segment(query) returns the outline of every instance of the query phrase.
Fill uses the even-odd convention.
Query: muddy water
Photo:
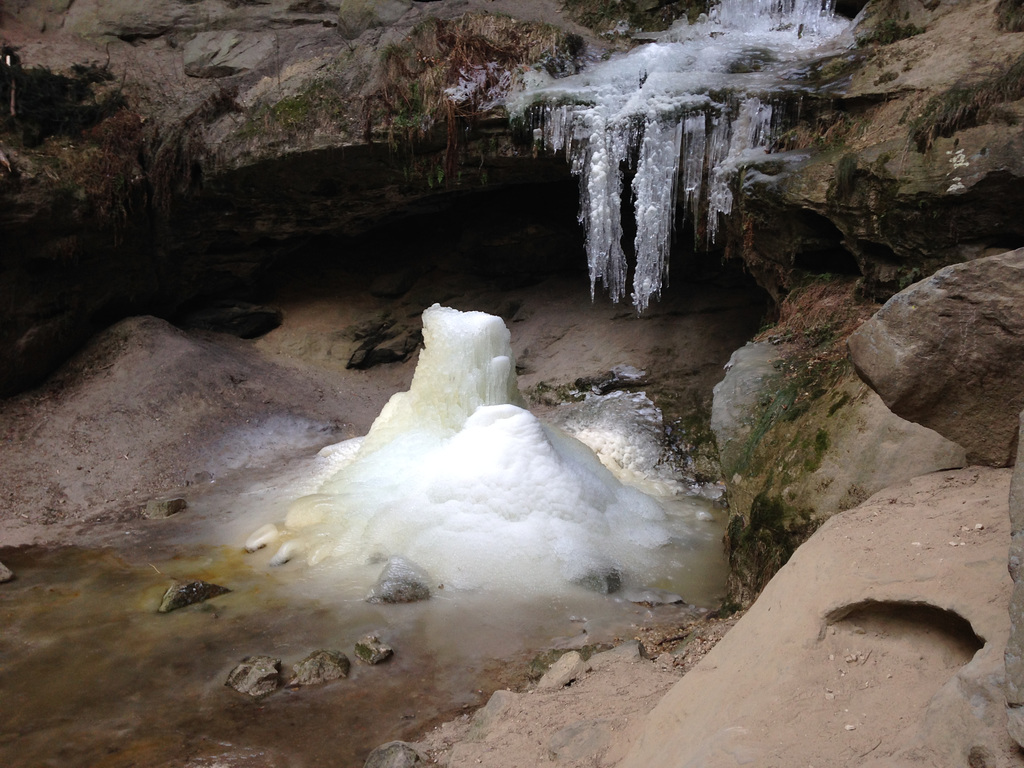
[[[0,557],[18,576],[0,591],[0,765],[10,768],[25,766],[211,766],[218,763],[237,766],[361,766],[371,748],[391,739],[412,738],[434,723],[485,702],[491,691],[503,684],[503,666],[515,658],[522,662],[539,649],[632,637],[634,625],[685,615],[686,608],[651,609],[587,592],[520,603],[507,596],[438,593],[429,601],[413,605],[372,606],[346,589],[336,592],[303,569],[267,569],[261,558],[244,555],[238,547],[166,544],[174,518],[128,532],[123,548],[90,551],[72,548],[0,550]],[[288,680],[292,665],[319,648],[341,649],[354,659],[351,677],[319,686],[280,690],[258,703],[223,685],[229,671],[246,655],[266,654],[282,660],[283,679]],[[155,611],[172,578],[200,578],[231,587],[230,593],[166,615]],[[372,667],[356,663],[351,651],[356,639],[374,631],[397,650],[392,661]],[[694,546],[690,570],[706,572],[714,564],[716,547]]]

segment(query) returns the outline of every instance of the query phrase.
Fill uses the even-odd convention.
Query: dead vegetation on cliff
[[[957,85],[929,100],[922,115],[912,126],[912,138],[919,152],[927,152],[938,137],[950,137],[957,131],[998,120],[1014,124],[1018,121],[1014,113],[1000,109],[1001,105],[1024,99],[1024,55],[1021,55],[1002,71],[992,75],[979,82]]]
[[[776,322],[756,336],[755,340],[791,344],[793,349],[820,361],[831,361],[846,357],[846,341],[857,328],[877,311],[879,304],[863,299],[859,294],[858,278],[852,277],[825,275],[812,278],[790,291],[778,306]]]
[[[380,69],[376,87],[364,101],[363,117],[365,138],[369,142],[379,137],[393,144],[397,142],[411,143],[424,137],[436,125],[446,125],[445,175],[451,180],[456,170],[461,133],[497,105],[520,80],[525,69],[533,65],[544,66],[563,74],[576,68],[575,62],[583,51],[583,39],[550,25],[520,22],[505,16],[485,14],[469,14],[453,20],[431,19],[417,26],[401,43],[388,46],[381,51]]]

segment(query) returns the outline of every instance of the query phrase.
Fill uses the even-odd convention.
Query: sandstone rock
[[[393,557],[388,562],[367,598],[368,603],[406,603],[429,599],[430,595],[429,581],[427,575],[411,562],[400,557]]]
[[[167,518],[187,508],[187,502],[184,498],[178,497],[173,498],[155,499],[148,501],[144,510],[144,517],[151,519],[160,519]]]
[[[350,670],[350,662],[347,656],[340,651],[324,650],[316,650],[294,666],[295,677],[289,682],[289,686],[315,685],[333,680],[347,677]]]
[[[368,29],[384,26],[396,22],[412,8],[412,0],[342,0],[340,6],[338,31],[347,39],[355,39]]]
[[[506,690],[497,690],[491,696],[486,705],[476,712],[466,737],[467,741],[482,741],[486,739],[492,727],[506,715],[518,700],[519,694]]]
[[[1011,628],[1004,656],[1006,682],[1007,724],[1010,735],[1019,745],[1024,746],[1024,577],[1022,566],[1024,559],[1024,462],[1020,452],[1020,441],[1018,441],[1018,455],[1011,482],[1009,498],[1010,525],[1011,535],[1009,553],[1008,569],[1014,584],[1009,609]],[[1024,434],[1024,413],[1020,413],[1018,424],[1019,434]]]
[[[355,655],[362,661],[368,664],[374,665],[382,662],[391,657],[394,652],[390,646],[381,642],[377,636],[373,635],[367,635],[358,641],[355,645]]]
[[[932,471],[964,466],[964,449],[931,430],[897,417],[848,367],[824,380],[801,359],[783,359],[784,348],[767,345],[748,345],[735,353],[725,379],[715,388],[711,422],[718,442],[731,513],[728,542],[730,563],[729,598],[743,605],[754,598],[774,571],[812,530],[834,514],[855,506],[883,488]]]
[[[230,592],[230,589],[200,580],[188,582],[175,582],[165,593],[158,609],[158,613],[166,613],[193,604],[205,601],[211,598]]]
[[[185,74],[191,77],[202,78],[222,78],[255,70],[271,56],[274,50],[274,38],[268,35],[248,34],[233,30],[231,31],[205,31],[199,33],[185,45],[183,53]]]
[[[728,477],[737,466],[756,417],[756,406],[765,389],[765,380],[779,375],[775,365],[782,357],[779,348],[772,344],[751,342],[733,353],[726,367],[726,376],[714,387],[710,426],[716,437],[723,473]]]
[[[426,764],[425,758],[409,743],[400,741],[393,741],[376,748],[368,757],[363,768],[411,768]]]
[[[570,761],[581,761],[595,758],[597,754],[608,747],[613,737],[613,722],[605,719],[575,723],[556,732],[551,738],[548,744],[549,755],[553,760]]]
[[[776,366],[782,362],[780,348],[764,343],[747,345],[734,353],[726,376],[714,390],[711,423],[718,445],[732,512],[747,515],[757,494],[780,498],[793,510],[813,510],[816,520],[823,520],[837,512],[850,508],[881,489],[925,473],[964,466],[966,459],[963,448],[931,430],[893,415],[892,411],[850,371],[803,413],[794,417],[788,412],[766,427],[761,403],[777,399],[786,383]],[[794,453],[793,446],[808,443],[808,450]]]
[[[1017,434],[1017,416],[1024,407],[1024,317],[1024,249],[943,268],[931,277],[913,285],[893,297],[849,339],[849,349],[857,372],[880,396],[893,413],[930,428],[965,447],[969,462],[1005,467],[1013,463]]]
[[[2,563],[0,563],[0,583],[9,582],[15,578],[15,574],[6,566]]]
[[[644,658],[641,643],[635,639],[621,644],[610,650],[595,655],[590,659],[591,663],[594,667],[607,663],[617,661],[639,662]]]
[[[230,672],[225,685],[254,698],[262,698],[276,690],[280,682],[279,674],[281,661],[268,656],[252,656],[246,658]]]
[[[570,651],[559,658],[544,675],[538,683],[538,690],[558,690],[576,680],[586,672],[589,666],[576,651]]]

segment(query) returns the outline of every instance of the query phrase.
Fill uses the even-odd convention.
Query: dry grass
[[[921,118],[915,121],[912,130],[912,138],[920,152],[927,152],[938,137],[949,137],[960,130],[984,124],[998,117],[998,105],[1024,99],[1024,53],[1003,71],[980,82],[956,86],[929,101]]]
[[[778,308],[778,319],[773,326],[762,331],[754,340],[761,341],[781,341],[793,344],[800,350],[812,355],[816,361],[824,362],[846,357],[846,339],[862,324],[873,315],[880,306],[860,297],[856,278],[831,277],[827,279],[816,279],[794,289],[787,295]]]
[[[516,83],[524,67],[553,54],[566,43],[566,35],[553,26],[523,23],[504,16],[488,14],[469,14],[454,20],[432,19],[417,27],[401,45],[390,46],[382,52],[381,71],[376,90],[365,100],[364,129],[368,141],[380,130],[392,142],[399,138],[407,142],[425,134],[433,125],[444,122],[447,127],[446,175],[451,178],[458,160],[458,144],[462,127],[472,123],[488,110],[493,101]],[[462,81],[476,81],[475,87],[456,88]]]
[[[1000,0],[996,6],[997,23],[1000,30],[1010,32],[1017,32],[1024,31],[1024,0]]]

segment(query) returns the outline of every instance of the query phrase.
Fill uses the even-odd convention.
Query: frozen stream
[[[448,348],[485,371],[461,397],[445,362],[416,377],[439,380],[450,410],[411,388],[361,442],[377,460],[368,476],[345,474],[345,445],[318,456],[323,434],[309,422],[284,418],[222,438],[218,482],[190,488],[188,512],[128,536],[109,550],[22,550],[3,556],[19,577],[0,592],[0,651],[5,722],[0,735],[0,763],[6,766],[210,766],[215,764],[275,766],[360,765],[371,748],[393,738],[410,738],[436,720],[484,703],[491,689],[523,681],[506,677],[510,660],[524,662],[539,649],[613,642],[635,636],[638,624],[683,622],[699,608],[714,608],[722,596],[725,573],[721,542],[725,515],[705,501],[684,496],[653,498],[622,484],[592,456],[506,400],[517,400],[506,331],[494,317],[473,315],[493,337],[482,353]],[[294,664],[318,648],[352,651],[355,641],[371,631],[396,648],[393,660],[373,668],[355,662],[349,679],[296,690],[284,689],[257,703],[223,685],[229,671],[246,655],[280,657],[286,681]],[[382,567],[378,554],[410,556],[432,576],[430,600],[410,604],[370,604],[365,599]],[[199,578],[231,588],[228,594],[163,616],[154,611],[170,580]],[[608,596],[576,583],[579,566],[612,559],[625,588]],[[643,586],[679,593],[692,605],[642,606],[624,598],[627,590]],[[279,527],[278,541],[251,554],[242,547],[254,531],[269,523]],[[500,471],[527,460],[531,451],[540,451],[542,477]],[[343,512],[362,502],[358,517],[380,521],[353,532]],[[313,493],[327,496],[316,520],[300,510]],[[290,541],[304,543],[281,566],[270,563]],[[387,493],[345,490],[351,481],[365,485],[380,481]],[[481,434],[455,439],[476,414]],[[577,485],[587,503],[559,492],[558,484]],[[461,530],[447,531],[441,511],[453,513]],[[413,441],[400,439],[409,426],[426,424]],[[630,515],[645,535],[629,541]],[[487,459],[485,447],[506,445]],[[453,496],[446,501],[436,495],[444,486]],[[433,492],[435,505],[416,505]],[[497,500],[497,512],[480,509]]]

